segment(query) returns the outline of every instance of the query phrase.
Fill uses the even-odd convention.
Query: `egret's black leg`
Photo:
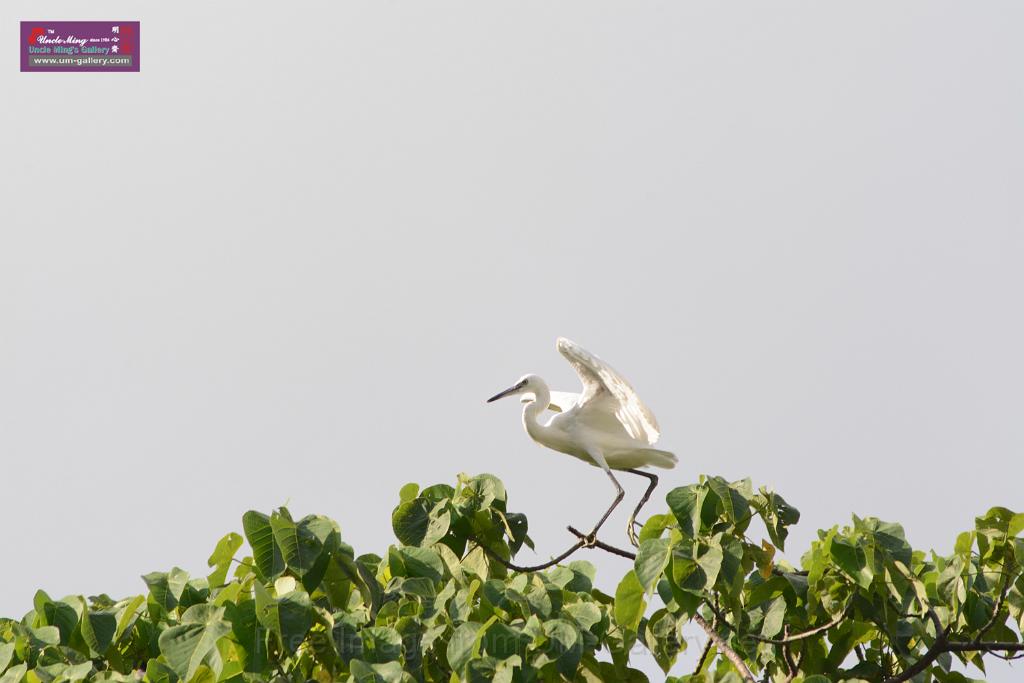
[[[597,534],[600,528],[604,523],[613,511],[620,503],[624,499],[625,492],[610,469],[605,470],[617,492],[614,500],[610,507],[605,512],[591,531],[586,537],[587,541],[591,544],[595,543]]]
[[[649,485],[629,519],[627,530],[627,534],[631,543],[634,547],[638,547],[639,544],[634,526],[636,523],[635,519],[641,509],[648,501],[653,491],[659,483],[659,479],[657,475],[637,469],[626,469],[625,471],[645,477],[650,481]]]

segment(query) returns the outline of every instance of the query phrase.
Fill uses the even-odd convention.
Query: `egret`
[[[628,381],[608,364],[569,339],[559,338],[555,346],[574,368],[584,386],[580,394],[552,391],[542,378],[533,374],[524,375],[512,386],[488,399],[489,403],[508,396],[520,395],[524,404],[522,418],[526,433],[542,446],[570,455],[604,470],[615,488],[615,499],[588,534],[580,536],[585,545],[595,545],[598,531],[624,497],[624,490],[612,471],[625,471],[645,477],[651,483],[631,516],[627,528],[627,535],[634,546],[638,545],[634,524],[637,515],[657,485],[658,476],[637,468],[649,466],[672,469],[678,461],[673,453],[653,448],[661,435],[655,416],[640,399]],[[556,414],[543,423],[540,415],[549,409]]]

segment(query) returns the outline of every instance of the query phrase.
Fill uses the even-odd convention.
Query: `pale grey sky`
[[[357,550],[381,552],[391,540],[390,513],[404,482],[452,481],[457,473],[489,471],[505,480],[543,555],[567,545],[566,523],[587,524],[606,504],[611,490],[601,472],[529,443],[512,403],[485,406],[482,400],[527,371],[544,375],[556,389],[573,389],[577,379],[553,347],[557,335],[569,335],[628,376],[662,422],[664,446],[681,457],[660,493],[710,472],[774,487],[804,513],[789,545],[794,562],[818,528],[849,521],[850,512],[903,522],[915,547],[943,550],[991,504],[1024,509],[1022,449],[1024,193],[1023,5],[1010,2],[714,3],[484,2],[170,3],[112,1],[29,3],[0,4],[0,34],[8,42],[0,73],[0,453],[5,514],[0,614],[21,615],[39,586],[53,594],[142,592],[141,574],[178,565],[198,573],[220,535],[240,528],[241,513],[288,503],[294,512],[331,514]],[[14,44],[19,19],[141,19],[141,74],[20,74]],[[625,561],[593,554],[607,591],[628,567]]]

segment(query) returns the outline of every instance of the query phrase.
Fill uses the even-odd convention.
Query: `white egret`
[[[651,483],[630,518],[627,533],[632,544],[638,545],[633,521],[659,481],[657,475],[636,468],[650,466],[671,469],[678,460],[672,452],[651,448],[659,439],[660,431],[653,413],[645,406],[629,383],[607,363],[566,338],[558,338],[556,347],[576,370],[583,385],[582,393],[553,392],[541,377],[528,373],[511,387],[488,399],[489,403],[508,396],[521,395],[523,404],[523,424],[529,436],[543,446],[575,457],[604,470],[615,487],[616,495],[612,504],[602,516],[589,534],[580,537],[584,545],[595,545],[597,532],[625,495],[612,470],[625,471],[646,477]],[[555,415],[544,423],[539,418],[546,409],[554,411]]]

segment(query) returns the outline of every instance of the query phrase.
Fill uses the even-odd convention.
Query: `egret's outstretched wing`
[[[607,412],[615,418],[629,436],[652,445],[656,443],[660,435],[660,430],[654,415],[643,403],[627,380],[609,365],[567,338],[559,338],[556,345],[559,352],[568,359],[581,379],[584,389],[577,403],[581,413],[594,412],[594,417],[599,419],[598,412]]]
[[[547,409],[559,413],[566,412],[579,401],[579,394],[568,392],[550,391],[550,401]],[[521,403],[527,403],[535,399],[532,393],[522,394]]]

